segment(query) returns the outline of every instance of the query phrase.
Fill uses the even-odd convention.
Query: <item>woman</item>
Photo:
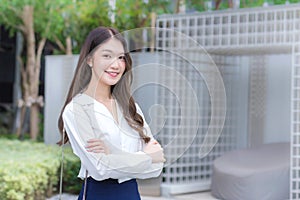
[[[162,170],[164,159],[163,149],[158,142],[154,140],[149,128],[145,121],[141,110],[132,97],[130,93],[130,86],[132,77],[131,68],[132,62],[126,46],[126,42],[115,29],[102,27],[98,27],[90,32],[81,50],[77,67],[64,105],[59,120],[59,129],[62,135],[62,139],[60,145],[70,141],[73,151],[81,159],[81,168],[78,176],[82,179],[86,178],[86,182],[83,186],[78,199],[116,200],[120,199],[129,200],[138,200],[140,197],[135,178],[141,178],[141,179],[159,176]],[[66,131],[67,135],[63,135]]]

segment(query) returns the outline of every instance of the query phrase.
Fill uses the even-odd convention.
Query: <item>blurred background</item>
[[[111,26],[123,33],[128,42],[134,61],[134,67],[142,65],[151,67],[154,63],[171,67],[185,76],[196,95],[198,107],[188,108],[194,117],[189,120],[197,120],[197,131],[193,123],[188,122],[181,137],[176,136],[181,117],[182,105],[188,105],[193,99],[187,98],[180,102],[176,97],[185,95],[186,88],[179,85],[178,77],[150,72],[156,81],[162,81],[177,89],[173,91],[153,85],[138,87],[148,75],[136,69],[135,89],[134,95],[144,111],[146,119],[157,137],[165,147],[176,138],[175,142],[168,146],[166,156],[172,159],[172,163],[164,167],[163,174],[159,178],[140,182],[142,195],[159,196],[169,196],[188,193],[211,191],[210,195],[223,199],[246,199],[248,192],[258,194],[248,199],[262,199],[269,188],[253,189],[261,180],[246,181],[241,195],[233,186],[224,188],[225,182],[230,186],[231,177],[242,170],[253,171],[243,158],[254,159],[252,163],[266,161],[284,174],[277,179],[284,183],[273,188],[272,195],[267,198],[272,199],[300,199],[300,161],[299,108],[300,68],[299,53],[300,7],[299,0],[222,0],[142,0],[138,1],[128,0],[0,0],[0,139],[2,148],[0,152],[0,182],[6,186],[0,188],[0,199],[42,199],[58,193],[58,175],[60,164],[60,149],[55,145],[60,136],[56,126],[58,116],[76,64],[82,43],[89,31],[98,26]],[[207,83],[207,74],[216,73],[210,69],[216,66],[221,76],[226,94],[226,99],[216,99],[216,102],[225,102],[226,107],[216,108],[215,113],[211,111],[212,102]],[[64,185],[64,191],[68,193],[77,193],[81,186],[80,181],[76,179],[79,162],[67,146],[67,150]],[[261,148],[262,150],[246,156],[233,154],[236,159],[228,164],[228,160],[215,160],[236,150],[252,150]],[[225,122],[217,124],[207,140],[206,133],[210,126],[210,122],[225,113]],[[166,113],[156,112],[146,112],[155,104],[163,105]],[[198,156],[204,143],[211,147],[205,157]],[[272,167],[255,165],[254,169],[259,172],[251,177],[262,176],[259,169],[268,168],[272,172]],[[186,55],[188,59],[168,53],[173,51]],[[267,144],[281,144],[269,149],[264,149]],[[275,182],[266,175],[264,184]],[[219,173],[231,176],[225,180],[220,178]],[[205,70],[199,71],[196,66],[206,66]],[[165,127],[156,127],[165,119]],[[210,80],[218,91],[216,80]],[[220,170],[229,167],[233,172]],[[278,152],[286,152],[281,158]],[[266,155],[257,161],[258,155]],[[41,163],[51,163],[48,167]],[[193,41],[192,47],[186,45]],[[173,158],[174,151],[178,156]],[[267,150],[271,154],[264,154]],[[145,27],[156,27],[151,29]],[[36,170],[25,170],[31,168]]]

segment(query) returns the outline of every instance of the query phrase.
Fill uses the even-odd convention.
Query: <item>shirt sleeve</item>
[[[73,151],[80,159],[83,166],[88,170],[88,174],[97,180],[103,180],[109,178],[117,179],[140,178],[147,178],[152,172],[157,174],[157,169],[152,163],[152,158],[143,152],[130,153],[126,152],[122,152],[109,154],[88,152],[85,147],[89,139],[95,138],[95,133],[93,132],[98,130],[92,127],[89,117],[84,110],[81,105],[71,102],[66,107],[64,110],[63,115],[64,126],[68,135]]]
[[[146,172],[142,174],[138,177],[141,179],[144,179],[149,178],[158,177],[161,173],[163,169],[163,163],[151,163],[151,165],[149,169],[145,171]],[[151,140],[156,139],[153,136],[150,128],[146,121],[142,111],[138,104],[136,102],[137,113],[141,115],[144,121],[145,134],[151,138]],[[144,141],[143,144],[144,145],[145,145]]]

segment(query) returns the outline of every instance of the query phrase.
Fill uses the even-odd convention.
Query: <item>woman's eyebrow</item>
[[[103,49],[102,52],[106,51],[109,52],[113,53],[113,51],[108,49]]]
[[[109,49],[103,49],[102,52],[104,52],[115,53],[115,52]],[[118,55],[122,55],[126,53],[125,52],[119,52]]]

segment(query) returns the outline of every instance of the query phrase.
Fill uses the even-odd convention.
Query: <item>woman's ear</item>
[[[93,67],[93,60],[91,56],[88,56],[86,61],[89,66],[92,67]]]
[[[93,63],[92,60],[87,60],[86,62],[88,65],[89,66],[92,68],[93,67]]]

